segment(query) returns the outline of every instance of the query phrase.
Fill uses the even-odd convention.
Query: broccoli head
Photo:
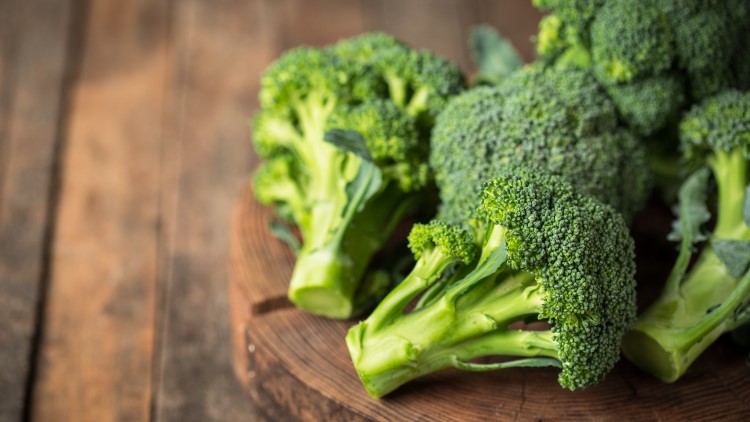
[[[453,99],[438,118],[434,130],[430,160],[442,201],[439,212],[439,218],[452,223],[463,224],[470,220],[470,213],[476,208],[474,202],[483,181],[509,169],[522,168],[545,172],[566,178],[575,188],[613,206],[629,218],[643,205],[649,189],[649,170],[643,145],[633,134],[619,126],[614,105],[589,73],[573,67],[544,68],[539,66],[531,66],[518,71],[498,86],[474,88]]]
[[[456,66],[438,57],[413,50],[389,36],[374,34],[343,41],[329,48],[302,47],[287,52],[269,67],[261,81],[260,99],[261,109],[253,121],[253,137],[257,152],[265,160],[255,177],[254,188],[259,201],[275,206],[280,215],[299,227],[303,241],[290,282],[289,297],[295,304],[306,311],[333,318],[346,318],[362,311],[356,304],[371,303],[375,299],[357,297],[372,289],[359,286],[371,258],[384,244],[399,221],[415,212],[429,185],[426,145],[433,117],[452,94],[461,89],[463,79]],[[393,84],[400,84],[404,92],[393,94],[399,89]],[[442,74],[450,74],[451,78],[440,79]]]
[[[369,393],[377,398],[415,378],[449,367],[472,371],[481,371],[520,366],[553,366],[561,368],[557,381],[565,388],[578,389],[600,381],[619,359],[620,339],[635,316],[634,247],[624,220],[614,209],[580,193],[561,177],[517,172],[501,175],[485,183],[479,199],[478,213],[486,219],[487,232],[478,250],[473,250],[471,236],[461,229],[437,222],[415,228],[409,238],[417,261],[412,273],[386,296],[369,318],[350,329],[346,339],[356,370]],[[514,359],[496,363],[473,363],[474,358],[505,355]],[[549,329],[535,330],[515,325],[527,321],[547,321]],[[412,311],[407,311],[406,306],[423,291],[423,296]],[[451,264],[462,266],[446,279],[444,273]]]
[[[681,241],[680,253],[660,297],[638,320],[623,342],[624,354],[639,367],[667,382],[672,382],[680,378],[698,356],[721,335],[750,322],[750,167],[750,93],[730,90],[709,98],[692,109],[680,122],[680,139],[686,163],[696,169],[684,183],[679,196],[678,217],[672,239]],[[707,206],[708,182],[713,175],[717,191],[714,207]],[[709,233],[704,233],[703,226],[709,219],[713,208],[717,221]],[[708,242],[695,258],[695,244],[702,241]]]

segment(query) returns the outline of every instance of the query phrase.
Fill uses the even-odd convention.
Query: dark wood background
[[[527,1],[439,0],[0,0],[0,422],[27,419],[47,421],[252,420],[256,413],[232,372],[226,268],[231,211],[255,164],[247,123],[256,108],[259,74],[281,51],[302,44],[320,45],[369,30],[386,30],[419,48],[429,48],[471,69],[465,34],[470,26],[484,21],[495,25],[518,46],[527,61],[532,57],[530,40],[539,17]]]

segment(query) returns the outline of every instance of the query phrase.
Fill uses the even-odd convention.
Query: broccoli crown
[[[554,64],[573,64],[593,70],[598,81],[607,86],[621,117],[641,135],[650,135],[674,120],[682,106],[732,87],[746,89],[750,80],[747,72],[750,53],[743,47],[750,25],[750,6],[742,0],[720,1],[686,0],[677,2],[670,0],[651,0],[549,1],[542,0],[534,2],[541,8],[553,12],[542,20],[537,41],[537,50],[544,62]]]
[[[366,67],[336,55],[327,50],[311,47],[300,47],[287,52],[270,65],[262,77],[259,98],[262,109],[293,110],[299,101],[311,96],[316,96],[319,101],[329,102],[333,105],[343,103],[354,103],[384,96],[385,84],[380,76]]]
[[[599,381],[613,366],[619,358],[620,339],[629,325],[635,320],[634,245],[624,221],[614,209],[575,191],[571,185],[559,177],[516,173],[495,178],[486,183],[482,191],[481,211],[491,223],[506,228],[507,260],[512,269],[530,272],[543,290],[545,297],[538,316],[549,321],[558,344],[562,369],[559,379],[561,385],[570,389],[579,388]]]
[[[736,149],[743,151],[746,157],[750,157],[750,92],[742,92],[734,90],[729,90],[708,99],[692,108],[683,119],[680,124],[680,134],[681,144],[687,158],[702,156],[706,153],[718,150],[729,152]]]
[[[476,258],[477,250],[472,238],[466,231],[457,226],[447,224],[440,221],[434,220],[426,224],[415,224],[412,228],[408,236],[408,245],[417,260],[421,258],[425,252],[439,249],[445,256],[454,258],[468,264]]]
[[[642,206],[649,189],[649,173],[644,148],[635,136],[618,126],[614,105],[588,72],[572,67],[544,68],[532,65],[516,73],[499,86],[473,89],[455,98],[438,118],[433,134],[430,161],[441,196],[440,218],[453,223],[463,224],[470,219],[481,183],[501,172],[516,168],[526,168],[563,176],[578,189],[614,206],[629,218]],[[624,175],[634,178],[625,180]]]
[[[428,51],[413,50],[386,33],[372,33],[339,42],[332,50],[339,56],[355,61],[375,70],[382,75],[387,83],[392,100],[398,105],[404,107],[423,124],[423,128],[428,129],[435,117],[444,107],[448,97],[455,95],[464,89],[465,84],[463,74],[455,64]]]

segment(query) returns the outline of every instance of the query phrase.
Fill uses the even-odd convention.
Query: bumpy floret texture
[[[578,189],[612,205],[629,217],[641,207],[649,189],[649,175],[644,148],[633,134],[619,127],[615,107],[601,88],[587,72],[571,67],[546,69],[534,66],[518,72],[499,86],[473,89],[455,98],[438,118],[433,134],[430,164],[434,171],[442,201],[439,213],[441,218],[454,223],[468,222],[482,182],[502,171],[515,168],[528,168],[564,177]]]
[[[322,101],[335,103],[357,102],[384,96],[386,87],[381,77],[375,72],[323,49],[308,47],[301,47],[285,53],[267,69],[262,78],[259,98],[262,109],[291,110],[307,95],[319,95]]]
[[[372,33],[340,42],[332,49],[337,55],[371,67],[384,76],[392,99],[397,105],[406,107],[420,122],[422,129],[428,129],[435,117],[445,105],[447,98],[460,92],[464,87],[464,78],[459,68],[454,64],[426,50],[420,51],[412,50],[399,41],[384,33]]]
[[[744,151],[745,155],[750,157],[750,92],[742,92],[734,90],[730,90],[708,99],[701,104],[694,107],[680,123],[680,134],[683,148],[688,157],[696,156],[712,150],[718,150],[729,152],[738,148]]]
[[[483,189],[481,211],[492,223],[507,228],[506,240],[509,265],[514,269],[531,273],[544,290],[546,296],[539,315],[550,322],[559,350],[559,356],[563,366],[558,380],[564,387],[575,389],[597,382],[609,372],[619,358],[619,341],[626,329],[635,320],[634,247],[623,219],[615,210],[575,191],[570,184],[557,177],[515,173],[490,180]]]
[[[598,12],[591,26],[591,47],[594,64],[593,69],[599,80],[605,83],[614,83],[627,82],[641,76],[656,74],[670,68],[674,59],[674,52],[672,28],[668,24],[662,12],[657,8],[647,4],[640,0],[620,0],[616,1],[608,1]]]
[[[593,69],[598,81],[606,85],[622,118],[641,135],[650,135],[677,120],[680,108],[729,88],[747,89],[750,84],[750,49],[746,48],[750,26],[750,6],[743,0],[716,1],[692,0],[648,0],[548,1],[542,0],[537,2],[542,9],[552,11],[542,21],[537,39],[538,51],[544,62],[553,64],[570,63]]]
[[[426,224],[415,224],[412,229],[408,237],[408,246],[418,261],[426,251],[429,251],[437,248],[446,256],[453,257],[467,264],[473,261],[477,254],[476,247],[471,236],[464,230],[456,226],[450,225],[440,221],[434,220]]]

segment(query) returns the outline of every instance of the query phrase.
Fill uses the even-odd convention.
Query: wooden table
[[[417,47],[429,48],[456,61],[469,71],[469,57],[465,44],[467,28],[482,21],[496,25],[531,59],[530,36],[535,32],[538,15],[527,2],[479,0],[0,0],[0,422],[24,419],[59,421],[252,420],[256,414],[232,372],[226,268],[231,211],[255,164],[247,123],[257,106],[258,78],[264,68],[284,50],[301,44],[321,45],[368,30],[387,30]]]

